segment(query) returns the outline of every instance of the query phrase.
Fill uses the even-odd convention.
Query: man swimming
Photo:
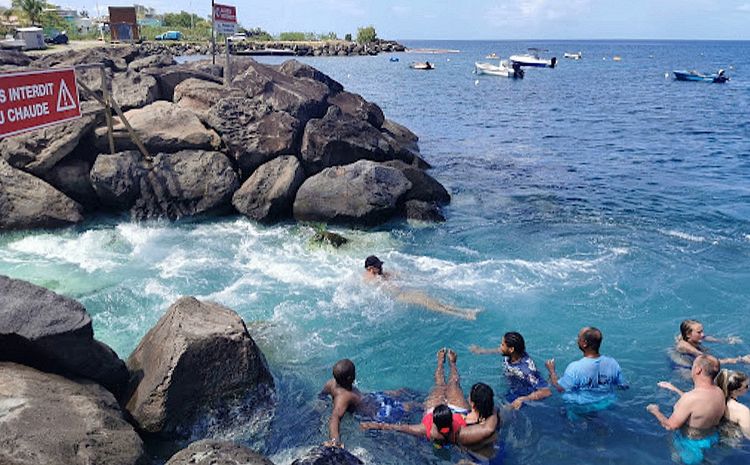
[[[473,309],[464,309],[446,304],[428,296],[421,291],[404,289],[390,283],[386,288],[392,291],[396,299],[403,303],[420,306],[435,311],[470,320],[475,320],[479,310]],[[365,263],[365,272],[364,276],[366,280],[373,280],[378,279],[387,281],[393,278],[392,274],[383,270],[383,263],[377,256],[371,255],[366,258]]]
[[[718,443],[719,436],[716,428],[723,417],[726,409],[724,392],[714,384],[714,379],[720,370],[720,363],[715,357],[707,355],[699,355],[692,364],[691,375],[694,385],[694,389],[682,395],[675,405],[669,419],[664,415],[656,404],[651,404],[646,407],[647,411],[654,415],[660,423],[666,430],[675,431],[673,441],[683,463],[687,465],[694,465],[703,461],[705,450]]]
[[[580,414],[584,414],[604,409],[613,404],[616,400],[615,389],[627,389],[628,385],[616,360],[610,357],[600,354],[599,351],[603,337],[601,331],[594,327],[584,327],[579,332],[577,340],[579,349],[584,353],[582,359],[569,363],[562,377],[558,379],[555,369],[555,360],[550,358],[546,363],[549,373],[550,384],[563,394],[563,399],[574,408],[567,411],[569,418],[574,419]]]

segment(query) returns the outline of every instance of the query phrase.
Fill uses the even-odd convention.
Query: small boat
[[[389,61],[392,62],[399,62],[399,58],[397,57],[390,57]]]
[[[725,74],[725,70],[721,69],[717,73],[711,74],[707,74],[701,73],[695,70],[686,71],[682,70],[677,70],[673,71],[676,80],[683,81],[712,82],[713,83],[725,83],[730,79]]]
[[[535,48],[528,48],[529,53],[525,54],[512,55],[509,59],[512,63],[516,63],[523,67],[523,66],[534,67],[545,67],[554,68],[558,59],[554,57],[548,60],[544,59],[539,56],[540,52],[544,52],[548,51]]]
[[[564,54],[564,58],[576,60],[580,60],[582,57],[582,52],[578,51],[580,52],[565,52]]]
[[[509,65],[508,60],[501,60],[498,66],[488,63],[475,62],[475,74],[484,74],[504,77],[513,78],[524,78],[524,72],[518,64]]]
[[[421,70],[431,70],[435,68],[434,64],[433,64],[428,61],[424,62],[413,62],[408,66],[412,69]]]
[[[491,53],[484,58],[488,59],[498,59],[500,58],[495,52]]]
[[[617,55],[615,55],[612,59],[613,61],[617,61],[618,62],[622,60],[621,56]]]

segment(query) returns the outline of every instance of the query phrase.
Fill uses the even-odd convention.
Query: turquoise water
[[[506,415],[502,434],[505,464],[663,464],[672,462],[669,436],[644,409],[653,401],[669,412],[675,396],[657,389],[656,382],[667,379],[685,388],[688,384],[670,369],[666,354],[683,318],[701,318],[709,335],[742,337],[742,344],[713,346],[719,356],[750,353],[750,183],[750,44],[743,42],[406,42],[409,46],[460,49],[462,53],[441,55],[397,54],[401,62],[390,63],[389,56],[303,59],[382,107],[388,117],[414,130],[434,175],[454,195],[443,225],[392,223],[371,231],[333,227],[352,241],[340,250],[311,245],[312,228],[289,223],[268,227],[237,217],[171,224],[162,222],[133,223],[121,218],[97,218],[80,227],[61,231],[0,234],[0,273],[34,282],[80,300],[93,316],[96,335],[125,359],[178,295],[193,295],[230,306],[249,322],[277,380],[280,400],[269,434],[246,439],[281,464],[290,462],[299,448],[326,440],[329,406],[316,398],[335,361],[346,356],[357,363],[359,388],[367,391],[408,387],[424,394],[430,388],[436,350],[447,345],[457,350],[465,389],[480,379],[494,387],[499,401],[505,389],[499,357],[470,355],[468,345],[494,346],[505,331],[521,331],[537,364],[554,357],[560,370],[579,355],[574,336],[582,325],[595,325],[604,331],[603,352],[617,358],[631,384],[615,408],[585,422],[569,423],[559,396]],[[423,440],[392,434],[365,434],[348,418],[342,427],[345,445],[370,463],[444,463]],[[476,322],[460,320],[396,302],[386,289],[362,282],[363,260],[375,252],[403,285],[459,306],[483,309]],[[582,50],[583,61],[561,60],[557,70],[529,70],[524,81],[472,75],[473,63],[492,51],[505,57],[535,45],[550,49],[550,56]],[[680,68],[714,71],[721,67],[733,78],[727,85],[675,82],[664,74]],[[709,463],[741,464],[750,462],[750,445],[723,445],[708,453]],[[409,61],[435,61],[434,72],[408,70]]]

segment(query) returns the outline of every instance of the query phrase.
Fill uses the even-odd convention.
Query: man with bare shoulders
[[[694,389],[682,395],[675,405],[671,415],[668,419],[655,404],[648,405],[647,410],[656,417],[664,428],[670,431],[674,431],[674,445],[683,463],[690,465],[698,464],[703,461],[704,451],[718,443],[719,439],[718,433],[716,428],[724,415],[726,406],[725,397],[721,389],[715,385],[714,380],[720,369],[720,363],[715,357],[708,355],[699,355],[692,364],[691,375],[694,385]]]

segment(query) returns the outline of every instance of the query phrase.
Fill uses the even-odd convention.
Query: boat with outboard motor
[[[512,55],[509,59],[512,63],[517,63],[523,67],[545,67],[554,68],[557,62],[557,58],[553,57],[550,59],[544,59],[539,56],[541,52],[545,52],[549,51],[536,48],[528,48],[529,53],[525,54]]]
[[[711,74],[706,74],[693,70],[688,71],[682,70],[677,70],[673,71],[676,80],[681,81],[712,82],[713,83],[725,83],[730,79],[725,74],[725,70],[721,69],[717,73]]]
[[[582,52],[578,51],[580,52],[565,52],[564,54],[564,58],[576,60],[580,60],[582,57]]]
[[[430,70],[434,69],[435,65],[434,64],[429,62],[430,61],[426,61],[424,62],[413,62],[408,66],[412,69],[421,70]]]
[[[518,64],[511,64],[506,60],[501,60],[498,65],[495,65],[488,63],[475,62],[475,74],[484,74],[512,78],[517,78],[519,79],[524,77],[524,72]]]

